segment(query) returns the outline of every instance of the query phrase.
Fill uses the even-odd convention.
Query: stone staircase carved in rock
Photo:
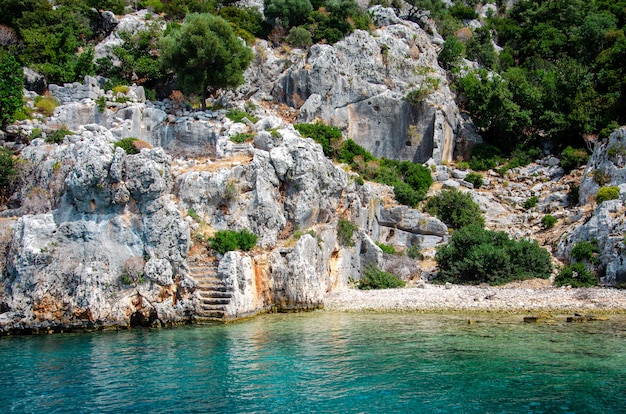
[[[198,283],[197,290],[199,294],[200,302],[196,310],[196,314],[194,318],[196,322],[213,321],[225,321],[229,319],[227,308],[232,298],[232,288],[219,278],[217,272],[217,266],[211,263],[197,263],[190,266],[191,275]]]

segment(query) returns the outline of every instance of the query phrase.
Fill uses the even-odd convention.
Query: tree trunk
[[[206,87],[203,89],[202,96],[202,101],[201,103],[203,112],[204,111],[206,111],[206,101],[208,97],[208,87]]]

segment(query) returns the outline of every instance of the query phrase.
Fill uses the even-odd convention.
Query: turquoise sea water
[[[0,338],[0,406],[3,412],[54,413],[202,413],[206,412],[303,413],[331,412],[381,413],[626,413],[626,317],[614,315],[609,322],[538,324],[524,324],[521,317],[475,317],[473,326],[460,316],[405,314],[362,314],[317,312],[305,314],[267,315],[245,322],[228,325],[195,326],[166,329]]]

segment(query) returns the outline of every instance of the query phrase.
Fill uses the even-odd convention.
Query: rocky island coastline
[[[444,41],[432,26],[401,19],[393,9],[377,6],[369,9],[374,30],[357,30],[333,44],[316,44],[307,49],[277,47],[267,40],[256,40],[244,84],[218,98],[209,109],[193,108],[174,92],[164,100],[148,99],[141,84],[111,90],[106,78],[86,76],[83,82],[48,85],[45,96],[35,82],[24,93],[26,104],[37,116],[6,126],[0,137],[4,147],[19,155],[19,171],[13,191],[0,212],[0,334],[168,326],[177,324],[233,321],[263,313],[319,309],[347,311],[626,313],[626,290],[617,289],[626,282],[626,177],[625,168],[626,128],[616,128],[607,139],[595,141],[588,161],[564,170],[560,159],[545,150],[526,165],[480,172],[480,186],[461,163],[482,140],[470,117],[458,107],[446,73],[437,60]],[[432,283],[438,273],[437,252],[459,231],[417,201],[400,203],[408,185],[364,179],[360,176],[385,164],[383,160],[397,161],[402,168],[427,173],[432,183],[424,187],[423,200],[448,190],[466,195],[477,205],[487,230],[504,231],[511,240],[536,240],[549,257],[551,277],[495,286]],[[586,264],[599,271],[598,288],[555,287],[554,281],[559,270],[576,262],[572,251],[581,243],[591,243]],[[111,56],[123,30],[138,31],[146,27],[145,10],[117,19],[96,49],[100,57]],[[334,148],[308,136],[302,125],[318,125],[321,120],[357,153],[349,162],[330,159]],[[367,291],[354,288],[370,265],[407,283],[405,288]],[[218,234],[254,236],[254,243],[245,248],[218,249]],[[36,103],[45,98],[57,101],[52,111],[40,113]],[[596,196],[606,187],[617,193],[604,201]],[[569,200],[575,187],[579,202]]]

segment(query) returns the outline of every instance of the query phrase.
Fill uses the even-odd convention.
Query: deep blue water
[[[283,413],[344,412],[365,413],[626,413],[626,317],[614,316],[610,321],[579,324],[524,324],[521,317],[476,317],[472,326],[461,316],[406,314],[364,314],[317,312],[308,314],[266,315],[244,323],[165,329],[0,338],[0,405],[2,412],[33,413],[151,413],[155,412]]]

